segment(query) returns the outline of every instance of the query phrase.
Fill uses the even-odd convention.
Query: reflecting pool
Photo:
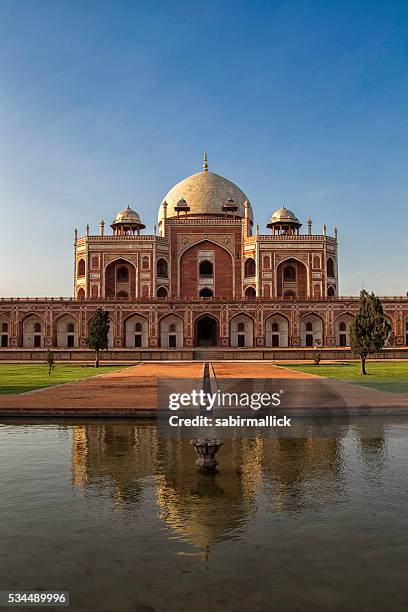
[[[406,569],[408,562],[408,419],[370,421],[369,427],[363,419],[318,434],[306,424],[300,437],[227,437],[219,455],[219,473],[207,476],[196,471],[194,449],[185,438],[161,437],[153,421],[3,422],[0,426],[0,544],[0,590],[70,590],[72,610],[130,611],[261,610],[406,610],[408,599]]]

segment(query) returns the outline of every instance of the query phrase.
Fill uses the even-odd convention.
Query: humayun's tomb
[[[358,308],[358,298],[339,296],[337,229],[329,236],[324,225],[321,233],[313,233],[311,219],[306,222],[306,231],[301,231],[302,224],[293,212],[282,206],[272,214],[265,233],[254,227],[252,206],[244,192],[229,180],[209,171],[205,155],[202,171],[182,180],[167,193],[159,207],[158,222],[152,235],[143,234],[145,227],[138,213],[128,207],[118,213],[111,224],[112,233],[108,233],[102,220],[97,235],[91,235],[88,225],[83,237],[75,231],[73,298],[4,298],[0,299],[1,358],[35,358],[49,347],[57,348],[57,358],[79,359],[87,354],[88,321],[95,309],[101,307],[109,312],[111,322],[107,355],[111,359],[186,359],[212,357],[283,358],[318,347],[328,355],[344,357],[349,353],[349,325]],[[393,337],[388,350],[396,356],[408,355],[408,298],[401,296],[382,298],[384,311],[391,324]]]

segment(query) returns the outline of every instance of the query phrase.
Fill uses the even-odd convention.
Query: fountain
[[[196,451],[199,456],[195,463],[200,467],[200,469],[206,472],[214,472],[218,463],[216,458],[216,454],[221,446],[223,445],[224,441],[219,439],[199,438],[198,439],[190,441],[190,444],[195,446]]]

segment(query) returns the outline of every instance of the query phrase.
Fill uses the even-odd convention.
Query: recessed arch
[[[324,321],[317,313],[312,312],[302,316],[300,320],[300,334],[301,346],[308,347],[321,347],[324,343]]]
[[[55,347],[68,348],[76,348],[79,344],[79,321],[77,317],[70,313],[61,313],[53,320],[53,339]]]
[[[146,317],[138,313],[131,313],[123,320],[123,327],[125,342],[125,346],[128,348],[147,348],[149,345],[149,322]]]
[[[162,257],[161,257],[157,260],[156,265],[156,271],[157,277],[164,278],[168,278],[168,263],[166,259]]]
[[[200,259],[207,259],[213,261],[213,291],[215,295],[227,298],[232,298],[234,294],[235,280],[235,263],[233,254],[223,245],[216,242],[207,237],[189,245],[179,254],[177,268],[177,295],[183,298],[196,298],[199,292],[200,283],[199,266]],[[204,251],[213,251],[213,257],[207,255],[202,257],[198,254],[201,249]],[[229,268],[233,273],[229,275],[222,274],[218,274],[217,271],[225,272],[223,271]],[[194,272],[188,275],[182,273],[186,269]],[[210,281],[204,281],[205,284],[210,284]]]
[[[0,313],[0,348],[7,348],[10,343],[10,335],[11,329],[10,320],[4,315]]]
[[[306,263],[295,256],[288,256],[279,262],[276,268],[276,287],[277,297],[296,297],[300,299],[306,299],[308,296],[308,269]]]
[[[124,297],[135,298],[136,288],[136,268],[135,264],[125,257],[117,257],[106,264],[104,268],[104,289],[106,298]],[[128,296],[124,295],[125,292]]]
[[[253,318],[250,315],[242,313],[234,316],[230,321],[230,346],[236,348],[252,348],[254,345],[254,332],[255,326]]]
[[[336,346],[345,347],[350,346],[350,326],[355,316],[348,312],[344,312],[336,317],[334,324],[335,328]]]
[[[254,258],[252,257],[247,257],[244,262],[244,277],[254,277],[256,274],[256,263]]]
[[[335,267],[334,260],[330,255],[327,259],[327,276],[331,278],[333,278],[335,275]]]
[[[44,346],[44,340],[45,324],[43,318],[36,313],[28,313],[20,319],[19,324],[20,340],[19,344],[25,348],[40,348]]]
[[[175,314],[169,313],[159,319],[160,341],[160,346],[164,348],[183,348],[184,323],[182,318]]]
[[[195,336],[195,345],[202,347],[214,347],[218,346],[219,340],[219,323],[218,318],[211,313],[204,313],[195,318],[194,322]]]
[[[80,300],[84,300],[86,296],[85,291],[86,290],[82,287],[79,287],[77,291],[77,299]]]
[[[86,272],[86,267],[85,260],[82,258],[80,258],[77,263],[77,277],[84,277]]]
[[[162,298],[164,298],[168,297],[168,291],[166,287],[162,286],[161,286],[157,289],[156,293],[157,297]]]
[[[210,298],[214,297],[213,290],[213,289],[208,287],[204,287],[200,289],[199,293],[199,297],[206,298]]]
[[[267,347],[289,347],[289,321],[285,316],[279,313],[273,313],[266,318],[265,323],[265,343]]]
[[[244,294],[246,298],[255,298],[256,296],[256,291],[255,287],[251,286],[249,286],[245,288],[245,290]]]

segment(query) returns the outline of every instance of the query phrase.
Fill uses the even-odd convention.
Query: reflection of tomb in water
[[[119,508],[133,508],[140,505],[143,488],[154,486],[159,516],[176,537],[203,549],[218,541],[231,538],[237,530],[245,529],[256,510],[257,495],[262,492],[264,501],[276,512],[295,511],[302,508],[331,503],[334,496],[338,499],[343,485],[341,442],[339,438],[321,438],[310,435],[304,438],[259,437],[255,438],[226,438],[219,454],[219,471],[213,475],[201,474],[195,464],[196,454],[188,439],[180,437],[157,438],[156,423],[135,425],[129,423],[93,424],[74,427],[72,459],[74,485],[82,488],[85,493],[111,497]],[[317,500],[316,483],[320,483]],[[309,494],[312,489],[315,494],[314,498]]]
[[[274,511],[295,511],[308,506],[313,507],[315,503],[330,503],[334,493],[337,497],[341,493],[343,482],[341,443],[341,439],[337,437],[322,438],[322,437],[309,436],[305,438],[263,438],[263,475],[265,482],[274,491],[271,500]],[[323,482],[318,500],[309,497],[310,481]],[[329,488],[324,486],[325,482],[330,483]]]
[[[160,439],[159,448],[160,472],[156,478],[157,488],[157,502],[160,509],[160,517],[174,531],[176,536],[200,548],[207,548],[215,542],[231,537],[234,531],[240,528],[244,528],[255,509],[255,496],[260,484],[261,465],[260,465],[259,440],[226,440],[219,454],[219,472],[215,474],[204,474],[197,470],[194,450],[187,439]]]
[[[127,423],[121,424],[95,424],[76,426],[73,429],[72,470],[74,484],[83,489],[85,493],[96,492],[101,495],[109,494],[118,506],[129,506],[138,502],[142,490],[144,478],[152,475],[157,449],[156,428],[154,424],[135,425]]]

